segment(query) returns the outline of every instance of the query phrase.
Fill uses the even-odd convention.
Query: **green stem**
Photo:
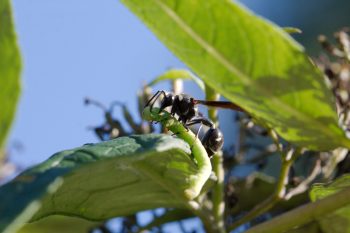
[[[215,223],[217,226],[219,230],[219,232],[225,232],[224,219],[225,204],[224,201],[224,170],[222,164],[223,164],[222,153],[218,153],[213,156],[212,162],[213,166],[213,170],[217,177],[217,182],[213,189],[212,201],[213,203],[213,212]]]
[[[144,109],[143,113],[143,117],[145,120],[161,122],[163,126],[167,128],[177,135],[180,138],[187,142],[191,147],[192,153],[197,163],[198,169],[196,175],[189,177],[189,179],[192,184],[191,189],[185,190],[185,195],[188,200],[192,200],[199,195],[201,190],[205,183],[208,179],[211,173],[212,169],[210,160],[205,149],[201,143],[195,135],[184,127],[183,124],[178,121],[168,113],[169,112],[164,111],[160,113],[158,108],[153,108],[151,112],[149,107]],[[197,202],[193,201],[187,201],[186,206],[191,211],[201,219],[205,228],[207,232],[213,233],[217,233],[212,218]]]
[[[283,151],[282,145],[279,141],[279,139],[278,135],[275,130],[274,130],[270,128],[269,127],[268,132],[269,136],[271,137],[273,141],[276,146],[278,151],[281,152]]]
[[[342,207],[346,206],[350,204],[349,195],[350,197],[350,188],[347,188],[337,193],[315,202],[304,205],[292,210],[272,219],[272,220],[263,223],[249,229],[245,233],[277,233],[284,232],[297,226],[301,226],[314,220],[320,217],[328,214]]]
[[[275,192],[268,198],[258,205],[244,216],[240,219],[233,223],[228,229],[231,231],[243,224],[250,221],[271,209],[274,206],[283,198],[286,193],[286,186],[288,182],[288,177],[290,169],[297,156],[297,153],[295,153],[294,149],[290,149],[286,153],[282,158],[282,162],[280,174],[278,182],[277,181]]]
[[[197,174],[188,178],[192,184],[191,189],[185,190],[185,195],[190,201],[196,197],[200,194],[201,189],[210,176],[212,168],[210,160],[207,153],[205,149],[201,143],[192,131],[186,129],[183,124],[170,115],[171,114],[165,111],[159,113],[159,108],[154,108],[150,112],[150,107],[144,108],[143,117],[145,120],[154,121],[160,122],[163,126],[167,128],[190,145],[192,153],[197,164]]]
[[[213,171],[217,178],[217,182],[213,189],[213,193],[212,198],[213,208],[212,210],[216,227],[217,227],[218,232],[225,233],[224,218],[225,205],[224,200],[224,172],[223,163],[222,152],[220,151],[213,156],[212,161]],[[208,86],[205,87],[206,93],[206,100],[211,100],[215,101],[219,100],[220,97],[221,96]],[[218,116],[218,112],[216,108],[208,108],[208,116],[218,128],[219,125]]]

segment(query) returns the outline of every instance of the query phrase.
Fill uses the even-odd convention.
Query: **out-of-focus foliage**
[[[323,232],[328,233],[346,233],[350,232],[350,205],[342,208],[334,212],[322,217],[318,221],[320,226]],[[312,201],[316,201],[322,199],[339,191],[346,188],[350,188],[350,175],[345,175],[328,184],[314,184],[310,192],[310,197]]]
[[[14,32],[10,0],[1,0],[0,3],[0,103],[1,107],[0,122],[0,160],[4,155],[1,151],[3,148],[6,137],[8,134],[12,121],[13,121],[19,95],[20,91],[20,76],[21,64],[19,50],[17,44],[16,36]]]
[[[79,218],[63,216],[50,216],[35,222],[26,224],[17,232],[20,233],[63,233],[61,232],[68,233],[86,233],[100,224],[97,222],[93,222],[89,221]]]

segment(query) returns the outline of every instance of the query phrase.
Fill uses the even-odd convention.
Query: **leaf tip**
[[[185,190],[184,191],[184,195],[186,199],[191,200],[198,196],[199,194],[199,193],[192,189],[187,189]]]

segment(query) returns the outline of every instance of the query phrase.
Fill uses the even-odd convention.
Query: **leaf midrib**
[[[334,136],[322,123],[314,119],[303,113],[298,111],[286,103],[281,101],[269,92],[259,86],[256,86],[248,76],[243,73],[237,68],[230,61],[226,59],[224,55],[220,53],[217,49],[212,46],[199,35],[184,21],[169,7],[165,4],[158,0],[153,0],[173,21],[196,42],[206,51],[212,56],[220,63],[230,72],[239,78],[242,82],[248,86],[254,86],[258,92],[264,96],[267,96],[271,102],[272,102],[280,108],[289,113],[309,124],[312,124],[313,126],[322,130],[324,134],[328,135],[330,137]],[[350,145],[349,141],[342,140],[346,145]]]

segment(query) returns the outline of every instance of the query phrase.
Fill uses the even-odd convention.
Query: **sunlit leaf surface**
[[[338,126],[334,103],[331,93],[324,83],[323,77],[306,56],[302,47],[293,40],[284,30],[269,22],[253,14],[235,1],[221,0],[193,0],[189,1],[179,0],[122,0],[122,2],[146,24],[170,50],[192,69],[206,83],[225,97],[238,105],[273,128],[283,137],[299,146],[320,150],[327,150],[342,146],[350,148],[350,142]]]
[[[32,223],[25,224],[17,233],[63,233],[61,232],[68,233],[86,233],[90,230],[102,223],[88,221],[83,219],[73,217],[61,216],[51,216]]]
[[[14,232],[27,221],[34,221],[53,214],[59,214],[79,217],[91,220],[105,220],[113,217],[129,215],[138,211],[162,207],[168,207],[185,208],[189,198],[188,193],[199,193],[197,181],[202,184],[206,181],[197,173],[198,169],[196,162],[191,158],[189,145],[181,139],[166,135],[149,134],[124,137],[102,143],[85,145],[78,148],[57,153],[41,164],[26,171],[9,183],[0,188],[0,231]]]

